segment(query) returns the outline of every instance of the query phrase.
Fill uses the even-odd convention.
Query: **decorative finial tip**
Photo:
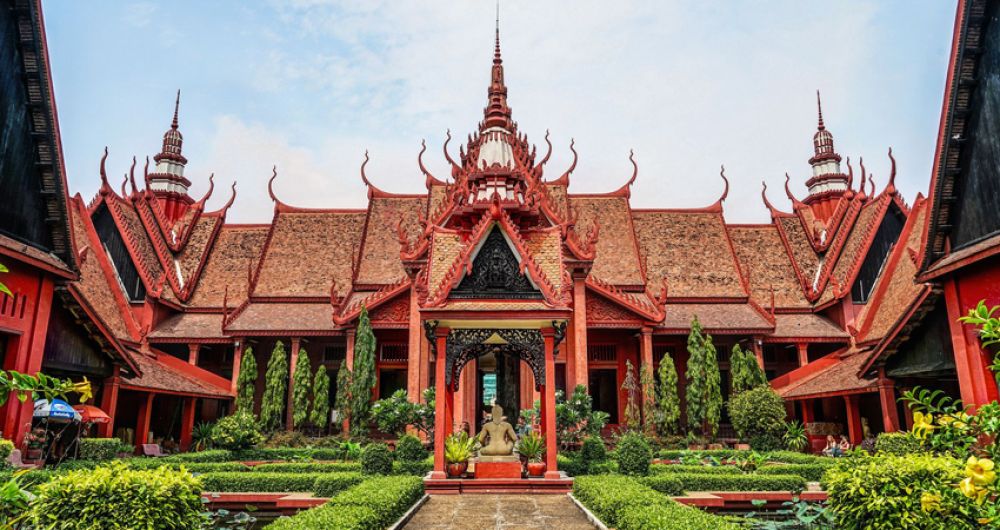
[[[818,130],[824,130],[825,128],[822,111],[820,91],[817,89],[816,93],[817,97],[818,119]]]
[[[175,101],[175,108],[171,127],[174,129],[177,129],[179,125],[178,119],[179,113],[179,109],[180,89],[178,89]]]

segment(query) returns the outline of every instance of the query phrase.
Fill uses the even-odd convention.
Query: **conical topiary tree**
[[[678,392],[678,377],[674,363],[670,355],[664,355],[657,372],[659,381],[656,387],[657,412],[656,423],[658,433],[662,436],[677,434],[679,432],[680,406]]]
[[[279,340],[275,346],[267,366],[265,384],[265,390],[263,395],[260,416],[261,427],[266,432],[272,432],[280,428],[285,407],[288,379],[288,361],[283,343]]]
[[[731,389],[730,398],[744,391],[767,384],[767,378],[756,357],[752,351],[742,349],[738,344],[734,345],[730,356],[731,376]]]
[[[253,414],[255,389],[258,372],[256,361],[252,347],[248,346],[243,353],[240,365],[240,370],[237,382],[236,413],[244,413]]]
[[[353,373],[347,365],[346,361],[342,361],[337,374],[337,390],[335,402],[335,407],[339,414],[340,418],[350,424],[352,415],[352,393],[351,395],[353,377]]]
[[[300,429],[304,427],[309,418],[310,393],[312,389],[312,379],[310,359],[307,352],[304,348],[300,348],[296,362],[296,367],[293,377],[293,399],[292,403],[293,409],[292,414],[294,429]]]
[[[324,431],[328,425],[330,405],[329,400],[329,395],[330,379],[325,368],[321,366],[317,370],[314,377],[313,388],[313,399],[312,408],[310,414],[310,421],[319,431]]]
[[[350,422],[351,436],[362,437],[367,436],[370,418],[372,392],[376,383],[375,358],[376,342],[366,307],[362,306],[355,339],[354,358],[354,369],[351,375]]]
[[[706,418],[707,406],[707,387],[705,359],[705,342],[700,323],[695,315],[692,321],[687,344],[689,355],[685,376],[686,380],[686,407],[688,428],[693,432],[701,432]]]
[[[712,438],[716,436],[721,418],[721,411],[723,403],[721,392],[721,376],[718,363],[717,351],[713,343],[712,338],[709,333],[705,338],[704,350],[706,385],[706,410],[704,427],[703,431],[706,437]]]

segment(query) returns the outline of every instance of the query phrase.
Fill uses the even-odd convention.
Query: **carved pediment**
[[[542,293],[532,284],[499,227],[494,227],[486,238],[472,262],[471,272],[465,275],[457,287],[450,292],[451,298],[478,299],[496,299],[500,298],[529,299],[542,299]]]

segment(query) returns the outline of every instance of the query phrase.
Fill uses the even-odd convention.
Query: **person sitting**
[[[845,435],[841,435],[839,445],[838,443],[838,448],[840,452],[840,455],[844,455],[852,449],[852,445],[849,441]]]
[[[831,457],[836,457],[841,456],[841,451],[839,446],[834,436],[829,434],[827,437],[827,443],[825,447],[822,452],[823,455]]]

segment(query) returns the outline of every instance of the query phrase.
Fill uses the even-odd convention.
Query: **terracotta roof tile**
[[[749,304],[715,304],[711,303],[699,304],[674,304],[668,303],[665,309],[666,317],[658,327],[675,330],[689,330],[693,316],[697,316],[704,329],[714,333],[723,330],[759,330],[766,333],[775,327],[761,314]]]
[[[365,213],[360,212],[293,211],[279,213],[275,218],[259,271],[254,292],[254,296],[291,297],[329,297],[332,278],[337,281],[337,295],[343,295],[350,291],[354,256],[359,244]]]
[[[151,342],[157,342],[157,339],[207,339],[224,338],[222,331],[222,314],[216,313],[180,313],[164,320],[158,324],[156,329],[149,333],[148,337]]]
[[[649,289],[653,292],[660,292],[663,277],[668,279],[670,297],[746,297],[721,214],[717,213],[667,211],[635,212],[636,232],[645,264]]]
[[[367,285],[382,285],[394,283],[405,275],[400,258],[400,248],[397,225],[402,217],[403,226],[409,240],[413,241],[422,230],[417,217],[423,214],[427,203],[427,197],[374,197],[370,202],[366,227],[361,249],[362,254],[360,259],[356,283]]]
[[[643,285],[643,279],[635,237],[635,232],[627,198],[623,197],[576,197],[570,196],[569,201],[576,218],[576,230],[581,239],[586,239],[586,234],[591,228],[594,221],[599,223],[599,231],[596,252],[592,273],[607,282],[616,285]]]
[[[132,354],[143,375],[123,378],[123,385],[145,389],[165,391],[171,393],[193,394],[211,397],[223,398],[232,397],[228,387],[216,383],[222,378],[194,366],[178,367],[177,363],[187,363],[179,359],[172,357],[165,353],[161,353],[156,357],[141,353]]]
[[[6,248],[16,254],[20,254],[31,259],[36,260],[61,271],[69,271],[69,268],[63,261],[53,254],[44,251],[32,246],[27,245],[21,242],[4,235],[0,234],[0,247]]]
[[[791,260],[782,242],[776,225],[768,225],[728,227],[737,255],[743,267],[749,270],[749,277],[752,299],[762,307],[771,307],[771,288],[774,288],[774,303],[781,308],[791,308],[810,307],[809,303],[796,276]]]
[[[865,361],[867,356],[858,351],[839,350],[821,359],[786,374],[780,379],[791,381],[788,385],[774,388],[784,399],[801,399],[839,393],[853,393],[877,390],[876,380],[859,378],[857,373]],[[822,364],[813,367],[817,362]]]
[[[250,303],[226,328],[226,332],[269,331],[329,331],[336,328],[332,319],[333,310],[329,303]]]
[[[831,321],[823,316],[811,313],[804,314],[775,314],[775,331],[767,337],[773,339],[798,338],[821,338],[849,340],[850,335]]]
[[[456,233],[435,231],[432,235],[430,258],[428,265],[428,278],[427,285],[431,295],[433,296],[462,250],[464,246],[460,235]]]
[[[176,259],[184,286],[189,282],[196,281],[195,275],[207,251],[218,226],[222,221],[221,216],[206,216],[202,215],[194,225],[184,248],[177,254]]]
[[[555,290],[559,290],[563,285],[562,260],[562,239],[558,229],[551,229],[526,232],[522,232],[522,237],[532,258],[543,272]]]
[[[192,296],[189,300],[190,305],[196,307],[222,307],[228,287],[228,303],[230,307],[236,307],[245,300],[248,284],[248,265],[255,270],[269,228],[265,226],[236,226],[222,226],[213,245]]]
[[[858,319],[858,329],[863,332],[858,341],[865,342],[881,339],[890,332],[925,289],[925,285],[915,281],[917,270],[916,257],[919,253],[923,226],[927,215],[926,200],[915,204],[902,235],[907,239],[894,247],[888,261],[889,267],[884,270],[873,289],[873,296]]]
[[[565,216],[568,209],[569,200],[567,186],[560,184],[546,184],[545,187],[552,202],[552,205],[558,215]]]
[[[868,202],[863,206],[843,247],[838,258],[832,274],[844,289],[849,288],[847,284],[856,268],[860,267],[868,250],[866,245],[868,236],[878,229],[882,216],[886,210],[888,196],[882,200]]]
[[[802,272],[804,282],[807,287],[814,285],[821,262],[819,257],[813,248],[800,220],[796,217],[777,217],[776,225],[786,238],[792,258]]]
[[[128,246],[136,265],[147,277],[150,282],[156,282],[164,272],[154,248],[153,244],[135,209],[134,205],[122,199],[108,195],[107,206],[116,213],[115,217],[121,220],[122,238],[131,243]],[[164,289],[165,294],[170,289]],[[153,288],[149,284],[147,288]]]

